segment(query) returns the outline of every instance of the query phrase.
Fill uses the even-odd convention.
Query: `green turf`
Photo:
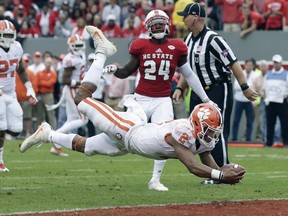
[[[118,157],[93,156],[89,157],[76,152],[68,151],[70,157],[59,157],[49,154],[50,144],[44,144],[39,148],[33,148],[24,153],[18,152],[18,145],[21,141],[11,141],[5,143],[4,159],[10,173],[0,173],[0,214],[20,212],[28,212],[62,210],[116,206],[148,205],[182,203],[197,203],[202,202],[256,199],[288,198],[287,182],[288,176],[288,149],[237,147],[229,147],[230,162],[239,163],[248,170],[244,180],[239,184],[234,186],[226,185],[200,185],[201,179],[188,173],[185,167],[177,160],[169,160],[166,164],[162,178],[162,182],[169,188],[169,192],[159,192],[148,190],[147,185],[152,173],[153,160],[134,155],[129,155]]]

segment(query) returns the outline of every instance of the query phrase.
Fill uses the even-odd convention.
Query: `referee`
[[[218,105],[222,113],[224,121],[224,129],[217,144],[212,152],[212,155],[219,167],[229,163],[228,158],[228,140],[230,129],[230,119],[233,103],[233,91],[231,78],[232,71],[239,84],[246,98],[252,101],[256,100],[258,94],[249,87],[241,67],[233,52],[224,39],[215,32],[205,26],[205,9],[199,3],[191,3],[186,6],[184,10],[178,13],[178,15],[183,16],[183,21],[190,33],[183,39],[188,47],[188,61],[192,69],[197,75],[209,98]],[[181,76],[179,83],[178,81],[177,89],[172,97],[177,102],[181,96],[184,89],[188,87],[184,77]],[[190,112],[193,110],[194,106],[202,102],[200,98],[192,91],[190,99]],[[201,183],[208,184],[217,184],[218,182],[211,180],[206,180]]]

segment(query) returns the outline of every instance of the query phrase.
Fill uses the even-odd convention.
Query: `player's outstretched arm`
[[[187,168],[191,173],[199,177],[208,178],[214,179],[226,184],[235,184],[240,182],[240,181],[244,176],[245,171],[243,171],[235,172],[232,168],[228,169],[222,171],[214,168],[212,168],[204,164],[198,162],[192,152],[187,148],[180,143],[178,142],[177,142],[171,135],[167,137],[167,142],[174,147],[177,157]],[[207,162],[207,164],[213,164],[213,162]]]

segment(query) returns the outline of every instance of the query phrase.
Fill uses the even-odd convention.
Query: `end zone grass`
[[[234,186],[226,185],[200,185],[202,179],[192,175],[178,160],[167,160],[161,181],[169,188],[169,192],[159,192],[148,190],[147,185],[152,173],[153,160],[130,154],[125,156],[117,157],[93,156],[89,157],[76,152],[66,150],[70,157],[61,157],[50,154],[50,144],[44,144],[38,149],[33,147],[25,153],[18,152],[18,145],[21,141],[15,141],[5,141],[4,151],[4,162],[11,171],[7,173],[0,173],[0,214],[4,214],[20,212],[31,212],[96,208],[114,206],[155,205],[159,204],[190,203],[199,203],[217,201],[248,200],[261,199],[277,199],[288,198],[288,191],[286,186],[288,175],[288,149],[240,147],[229,147],[229,157],[231,162],[240,164],[246,168],[247,172],[244,180],[239,184]]]

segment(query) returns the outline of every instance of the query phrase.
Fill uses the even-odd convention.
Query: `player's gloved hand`
[[[106,74],[114,74],[118,68],[117,67],[117,66],[113,64],[109,64],[111,65],[107,65],[103,70],[103,73]]]
[[[221,182],[227,184],[235,184],[240,182],[244,177],[244,175],[246,171],[242,166],[240,170],[239,168],[235,168],[235,164],[229,164],[220,168],[220,172],[221,170],[223,173],[224,174],[222,179],[220,179]],[[239,166],[238,164],[237,166]]]
[[[211,105],[218,109],[219,109],[220,112],[221,110],[216,103],[213,102],[213,101],[209,99],[205,99],[204,101],[203,99],[203,102]]]
[[[29,102],[31,105],[35,105],[38,101],[37,97],[36,99],[36,95],[34,91],[34,90],[30,81],[29,81],[24,84],[27,90],[26,96],[29,97]]]

